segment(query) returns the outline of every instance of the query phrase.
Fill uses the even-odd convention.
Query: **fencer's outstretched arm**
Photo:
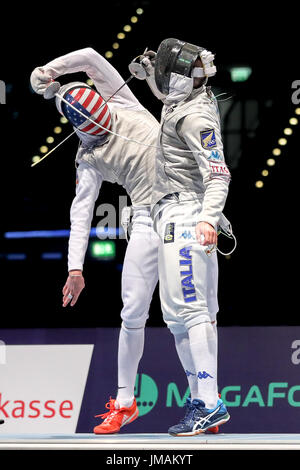
[[[62,75],[80,72],[85,72],[88,77],[92,79],[98,91],[105,100],[114,94],[116,90],[124,84],[124,80],[116,69],[100,54],[92,48],[88,48],[80,49],[59,57],[51,61],[45,65],[36,69],[42,70],[54,80]],[[111,104],[138,110],[139,109],[143,110],[144,108],[126,84],[111,100]]]
[[[85,162],[81,162],[77,168],[76,195],[72,203],[70,214],[71,222],[71,228],[69,240],[68,261],[68,268],[69,274],[62,291],[63,297],[62,304],[64,308],[69,304],[74,307],[81,292],[85,286],[85,283],[82,271],[91,228],[91,223],[93,216],[95,202],[99,194],[103,178],[99,172]]]
[[[212,150],[208,149],[204,149],[200,142],[200,133],[209,130],[214,131],[215,124],[209,115],[206,116],[199,113],[194,113],[185,117],[179,124],[177,130],[179,135],[186,143],[193,154],[198,165],[205,187],[202,211],[196,222],[207,222],[216,229],[227,199],[230,180],[230,173],[225,162],[223,152],[223,148],[220,136],[215,133],[216,143]]]
[[[76,195],[72,203],[70,214],[71,224],[71,228],[69,240],[68,259],[68,271],[77,270],[81,270],[82,272],[87,246],[89,241],[89,237],[95,202],[97,200],[103,179],[100,173],[92,167],[82,161],[77,168],[77,176]]]

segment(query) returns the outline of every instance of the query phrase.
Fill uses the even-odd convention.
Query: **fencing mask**
[[[59,112],[68,119],[69,122],[79,131],[81,135],[102,136],[106,134],[111,127],[111,116],[108,106],[99,93],[86,84],[81,82],[73,82],[61,87],[59,91],[59,95],[72,104],[72,107],[68,105],[57,97],[56,98],[56,106]],[[104,130],[83,117],[80,113],[76,112],[73,108],[74,107],[86,116],[94,121],[104,128]]]
[[[163,40],[158,49],[155,59],[155,80],[157,87],[161,93],[167,94],[167,101],[178,102],[188,97],[191,93],[193,89],[193,77],[209,77],[215,75],[216,69],[213,63],[214,57],[212,53],[201,47],[172,38]],[[201,59],[203,67],[194,67],[195,62],[198,57]]]

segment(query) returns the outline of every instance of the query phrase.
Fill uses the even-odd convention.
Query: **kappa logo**
[[[213,378],[210,374],[205,371],[201,372],[200,370],[197,375],[198,378],[200,379],[204,379],[209,378],[207,377]],[[196,376],[196,374],[191,372],[188,370],[185,371],[188,378],[191,375]]]
[[[195,239],[195,238],[189,230],[185,230],[180,236],[179,238],[182,239]]]
[[[223,157],[221,155],[218,151],[212,151],[210,155],[207,159],[210,161],[216,162],[220,162],[223,161]]]
[[[197,377],[200,379],[204,379],[209,378],[207,377],[213,378],[210,374],[205,371],[201,372],[202,371],[199,371]]]
[[[201,143],[202,147],[206,150],[216,147],[216,140],[215,133],[214,129],[211,129],[207,130],[200,132]]]
[[[196,376],[196,374],[188,370],[185,370],[187,377],[192,376],[190,375],[195,376]]]

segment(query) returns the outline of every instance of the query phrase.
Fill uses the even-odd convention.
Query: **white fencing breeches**
[[[159,261],[160,297],[164,320],[173,334],[179,334],[200,323],[215,321],[218,310],[217,290],[218,282],[218,265],[216,251],[209,256],[204,252],[208,247],[200,245],[196,238],[195,231],[197,216],[202,210],[201,200],[193,197],[192,193],[179,193],[178,196],[167,197],[161,200],[155,208],[154,219],[154,227],[160,238]]]
[[[118,360],[118,386],[117,403],[122,407],[126,407],[131,406],[134,398],[134,389],[138,365],[143,353],[145,324],[148,318],[150,304],[154,290],[158,281],[158,249],[160,241],[158,236],[153,229],[153,224],[150,214],[150,209],[134,209],[131,235],[128,244],[124,261],[122,276],[122,292],[123,308],[121,313],[122,323],[119,337]]]
[[[153,229],[153,223],[150,214],[150,209],[142,209],[134,208],[134,213],[132,223],[132,229],[124,260],[122,275],[122,298],[124,306],[121,313],[123,324],[126,328],[139,328],[144,327],[147,319],[150,305],[154,290],[158,281],[158,249],[160,241],[158,236]]]

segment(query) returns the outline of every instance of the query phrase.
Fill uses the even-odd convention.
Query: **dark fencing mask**
[[[179,86],[185,89],[185,94],[192,91],[194,77],[209,77],[215,75],[216,69],[213,63],[214,55],[202,47],[172,38],[169,38],[162,41],[158,49],[155,59],[155,80],[158,90],[165,95],[169,95],[172,90],[173,86],[172,82],[176,81],[176,90]],[[198,57],[202,60],[203,67],[194,67],[195,62]]]

